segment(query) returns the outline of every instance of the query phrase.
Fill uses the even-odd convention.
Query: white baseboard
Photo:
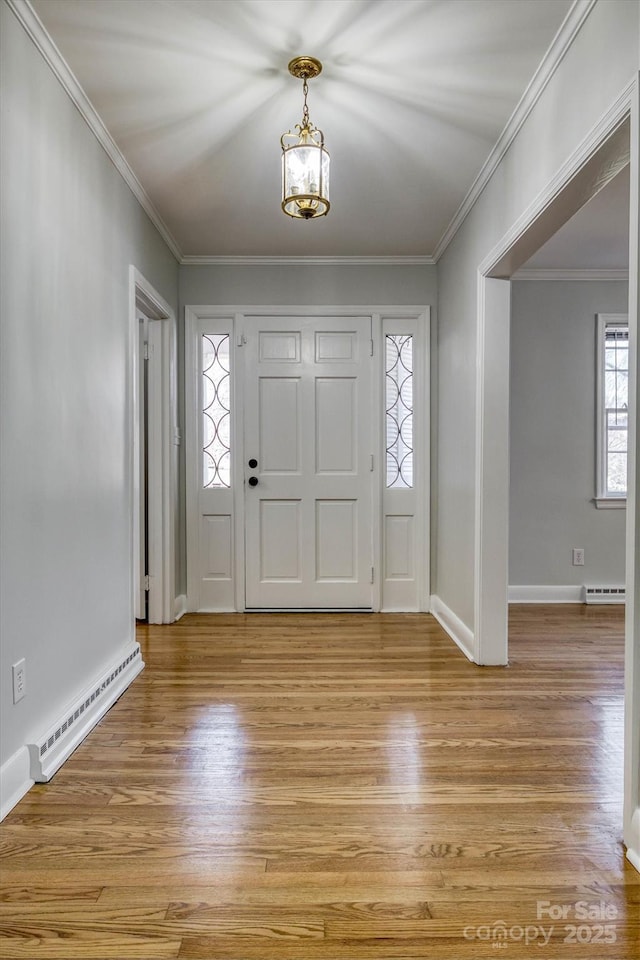
[[[24,745],[6,761],[0,769],[0,821],[4,819],[7,815],[29,790],[33,786],[34,782],[30,775],[30,760],[28,748]]]
[[[430,605],[432,614],[469,660],[475,662],[474,653],[474,634],[450,609],[437,595],[432,595]]]
[[[139,644],[132,641],[109,668],[89,686],[81,696],[65,710],[57,722],[42,736],[27,745],[30,758],[30,778],[37,782],[47,782],[85,738],[104,715],[119,698],[144,667]]]
[[[175,598],[174,603],[174,622],[180,619],[184,614],[188,612],[187,602],[187,598],[183,593]]]
[[[508,587],[508,603],[542,603],[546,604],[561,603],[584,603],[584,587],[580,585],[516,585]]]

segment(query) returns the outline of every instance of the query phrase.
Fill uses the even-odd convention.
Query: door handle
[[[248,465],[251,469],[255,469],[258,465],[258,460],[254,458],[250,458],[248,462]]]
[[[258,485],[259,481],[257,477],[253,476],[249,478],[248,483],[251,487],[254,487]]]

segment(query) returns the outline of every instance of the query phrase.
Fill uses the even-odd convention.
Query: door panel
[[[202,540],[203,555],[201,561],[201,570],[203,577],[212,580],[219,580],[228,581],[232,575],[231,559],[232,555],[232,531],[231,516],[227,515],[214,516],[205,514],[202,518]]]
[[[254,317],[246,334],[245,365],[245,527],[247,607],[325,607],[370,608],[372,604],[371,572],[373,548],[372,523],[372,402],[371,317]],[[259,461],[254,470],[247,465],[252,457]],[[259,482],[250,487],[249,476]],[[340,322],[346,329],[335,331]]]
[[[264,377],[259,380],[259,437],[257,445],[259,462],[263,473],[300,473],[301,422],[302,418],[301,405],[301,384],[299,379],[289,378]]]
[[[415,579],[414,532],[414,516],[387,516],[385,526],[385,575],[387,579],[392,580],[398,579],[405,580]]]
[[[358,506],[356,501],[336,501],[316,501],[316,537],[317,559],[317,576],[319,580],[330,581],[354,581],[357,574],[357,516]]]
[[[260,536],[260,577],[262,582],[280,581],[301,582],[302,561],[301,510],[300,501],[260,500],[259,504],[260,516],[259,520]]]
[[[357,446],[356,441],[357,397],[357,382],[355,378],[316,378],[315,412],[316,416],[316,474],[354,473],[356,469]]]

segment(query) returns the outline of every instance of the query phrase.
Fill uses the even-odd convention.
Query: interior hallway
[[[625,859],[621,838],[623,703],[623,607],[512,607],[509,668],[478,668],[467,661],[429,615],[323,614],[188,615],[172,626],[139,628],[146,669],[49,784],[35,786],[4,821],[0,955],[5,958],[202,958],[206,960],[385,960],[495,957],[500,920],[506,930],[507,957],[635,958],[640,930],[640,876]],[[579,902],[599,908],[602,915],[581,920]],[[566,916],[559,921],[548,913],[564,905]]]

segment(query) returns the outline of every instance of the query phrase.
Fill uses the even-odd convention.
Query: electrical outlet
[[[26,695],[26,673],[25,658],[12,665],[13,693],[13,700],[14,704],[19,702]]]
[[[580,566],[584,565],[585,561],[585,552],[583,548],[573,548],[572,554],[573,556],[572,563],[576,566]]]

